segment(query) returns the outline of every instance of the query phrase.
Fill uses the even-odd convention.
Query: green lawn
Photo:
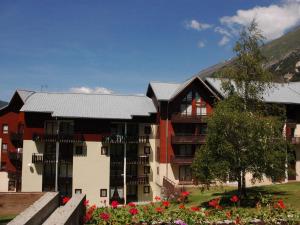
[[[271,195],[277,198],[282,198],[286,205],[300,211],[300,182],[292,182],[294,183],[280,184],[272,185],[257,187],[247,188],[248,197],[247,201],[255,203],[256,199],[255,199],[260,193],[264,195]],[[224,197],[228,199],[231,196],[236,194],[236,188],[232,187],[225,186],[221,187],[212,187],[208,190],[202,192],[199,188],[192,188],[187,190],[191,192],[189,205],[204,205],[210,200],[217,197]]]
[[[13,219],[16,215],[4,215],[6,216],[2,215],[0,217],[0,225],[4,224],[2,225],[6,224]]]

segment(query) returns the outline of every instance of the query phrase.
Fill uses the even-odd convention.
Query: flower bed
[[[281,199],[272,199],[272,201],[266,203],[258,202],[254,208],[247,209],[238,207],[239,199],[236,195],[227,200],[231,204],[226,206],[221,204],[223,199],[219,198],[211,200],[206,208],[196,206],[187,206],[188,198],[188,192],[183,192],[178,200],[172,203],[166,200],[161,200],[160,197],[156,197],[154,202],[143,205],[137,205],[134,203],[130,203],[126,205],[120,205],[115,200],[109,207],[97,208],[94,206],[89,206],[86,202],[87,208],[85,219],[85,224],[112,224],[116,225],[127,224],[175,224],[180,225],[209,224],[299,224],[300,219],[299,212],[297,212],[287,208]]]

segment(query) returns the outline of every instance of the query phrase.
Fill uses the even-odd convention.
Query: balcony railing
[[[13,145],[18,148],[22,148],[23,144],[23,133],[11,132],[10,133],[10,139]]]
[[[204,144],[205,142],[206,135],[204,134],[197,135],[185,134],[176,134],[171,137],[171,140],[172,144]]]
[[[180,165],[187,164],[192,164],[193,160],[194,160],[194,156],[192,155],[175,155],[171,157],[171,163],[176,164],[182,164]]]
[[[109,136],[104,136],[102,140],[103,143],[112,144],[116,144],[133,143],[137,144],[139,143],[144,144],[149,143],[149,136],[145,135],[146,136],[132,135],[134,136],[118,135],[111,135]]]
[[[33,153],[32,156],[32,163],[35,164],[46,164],[55,163],[56,161],[56,155],[54,154],[45,154],[37,153]]]
[[[37,134],[39,133],[34,133],[32,139],[37,142],[53,142],[70,143],[80,143],[84,141],[84,138],[82,134],[47,134],[43,133]]]
[[[171,117],[171,121],[174,123],[206,123],[207,119],[207,115],[187,115],[179,113],[174,113]]]
[[[142,165],[149,164],[149,155],[143,155],[139,156],[135,158],[128,158],[127,160],[127,164],[133,164]]]
[[[126,181],[127,185],[134,185],[145,184],[149,184],[149,177],[146,175],[140,175],[142,176],[128,177],[127,177]]]

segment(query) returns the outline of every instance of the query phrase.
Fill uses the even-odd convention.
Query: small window
[[[0,170],[6,170],[6,162],[1,162],[1,166]]]
[[[3,143],[2,146],[2,150],[3,152],[7,152],[7,148],[8,148],[6,143]]]
[[[102,146],[101,149],[101,155],[108,155],[108,147],[106,146]]]
[[[157,175],[159,175],[159,167],[157,167]]]
[[[107,189],[100,189],[100,197],[107,197]]]
[[[14,180],[9,180],[8,185],[8,191],[15,191],[16,185],[16,181]]]
[[[75,189],[75,194],[82,194],[82,189]]]
[[[145,194],[149,194],[150,192],[150,186],[144,186],[144,192]]]
[[[145,126],[144,129],[144,134],[146,135],[150,135],[151,133],[151,127],[149,126]]]
[[[150,174],[150,166],[144,166],[144,174]]]
[[[149,155],[150,153],[150,146],[144,146],[144,154]]]
[[[83,155],[83,146],[81,145],[77,145],[79,146],[76,146],[75,150],[75,154],[78,155]]]
[[[3,124],[2,129],[3,134],[8,134],[8,125],[7,124]]]

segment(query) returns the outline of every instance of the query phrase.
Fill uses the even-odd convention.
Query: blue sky
[[[8,0],[1,0],[0,7],[0,99],[8,101],[16,88],[35,90],[40,90],[42,86],[48,85],[44,90],[51,91],[107,92],[111,90],[118,93],[145,93],[146,88],[149,81],[182,81],[203,69],[214,64],[232,57],[232,47],[237,37],[236,33],[239,27],[248,23],[255,14],[270,41],[300,23],[300,4],[299,0],[272,1],[268,0],[211,0],[207,1],[193,0],[97,0],[68,1],[54,0],[28,0],[24,1]],[[270,17],[268,13],[275,18],[292,14],[292,18],[281,19],[280,23],[270,27]]]

